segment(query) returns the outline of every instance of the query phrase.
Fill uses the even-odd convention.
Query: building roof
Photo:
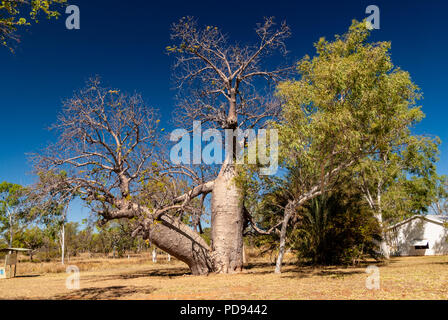
[[[448,216],[442,215],[415,215],[411,217],[395,224],[387,228],[387,230],[390,230],[394,228],[398,227],[411,221],[417,218],[430,222],[435,223],[441,225],[448,223]]]
[[[414,246],[428,246],[429,242],[427,239],[419,239],[411,241],[411,245]]]

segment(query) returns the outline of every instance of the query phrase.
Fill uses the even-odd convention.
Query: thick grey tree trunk
[[[212,199],[211,236],[212,244],[211,249],[199,234],[176,218],[166,215],[160,217],[161,222],[154,223],[148,219],[146,228],[149,232],[144,236],[162,250],[187,264],[194,275],[207,274],[211,272],[226,273],[234,273],[241,272],[243,267],[243,206],[241,192],[235,181],[236,175],[235,166],[231,164],[225,164],[213,184]],[[134,205],[133,210],[146,210]]]
[[[211,206],[212,212],[211,222],[212,228],[211,236],[214,264],[216,272],[221,273],[234,273],[241,272],[243,267],[243,207],[241,191],[236,184],[235,178],[236,176],[235,166],[230,164],[224,164],[217,178],[214,183]]]
[[[164,251],[182,261],[188,265],[193,275],[207,274],[214,271],[210,249],[203,238],[192,230],[186,225],[174,218],[163,216],[161,218],[161,222],[150,224],[149,228],[148,239],[159,248]]]
[[[143,239],[148,240],[162,250],[188,265],[193,275],[207,274],[215,271],[212,260],[211,250],[207,243],[198,233],[194,231],[187,225],[181,222],[178,217],[174,217],[169,215],[161,215],[156,222],[151,218],[152,210],[134,203],[130,203],[126,205],[133,215],[137,211],[144,214],[148,217],[143,222]]]

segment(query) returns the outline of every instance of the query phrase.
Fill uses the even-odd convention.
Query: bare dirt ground
[[[26,262],[18,265],[18,277],[11,279],[0,279],[0,298],[5,299],[448,299],[448,256],[436,256],[434,257],[408,257],[392,258],[390,262],[381,264],[377,263],[380,273],[380,290],[370,290],[366,288],[366,280],[369,275],[366,271],[366,264],[358,267],[300,267],[293,264],[286,265],[281,275],[273,274],[273,266],[265,260],[259,259],[247,264],[244,274],[195,276],[188,275],[188,269],[181,262],[160,263],[154,264],[147,258],[82,260],[69,262],[80,268],[80,289],[70,290],[65,287],[68,275],[62,265],[55,268],[56,261],[51,264]]]

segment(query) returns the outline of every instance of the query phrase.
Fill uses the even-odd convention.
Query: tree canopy
[[[37,23],[40,14],[42,14],[49,19],[54,18],[58,18],[60,14],[57,9],[60,5],[65,4],[68,0],[47,0],[43,1],[39,0],[2,0],[0,3],[0,45],[5,46],[13,50],[11,41],[17,42],[21,41],[19,37],[16,33],[19,27],[28,26],[33,22]]]
[[[434,180],[436,176],[435,166],[439,140],[412,134],[412,127],[422,119],[424,115],[417,103],[421,95],[419,88],[413,83],[408,72],[394,66],[391,59],[389,42],[369,42],[369,31],[365,22],[354,21],[346,34],[336,36],[332,42],[322,38],[315,44],[316,52],[314,57],[305,56],[297,65],[299,79],[283,81],[278,87],[278,95],[283,101],[282,113],[278,121],[273,122],[273,126],[279,130],[281,166],[286,170],[283,179],[268,179],[268,183],[280,184],[281,196],[284,209],[280,243],[285,245],[286,227],[296,211],[311,199],[329,192],[339,186],[338,181],[347,177],[364,192],[364,196],[382,226],[384,204],[381,200],[381,194],[387,192],[390,206],[388,212],[397,211],[397,206],[402,206],[401,216],[415,212],[426,211],[433,198]]]

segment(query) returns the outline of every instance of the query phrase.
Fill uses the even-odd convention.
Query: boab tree
[[[228,154],[216,177],[207,181],[198,174],[198,168],[171,164],[163,156],[155,113],[147,107],[138,95],[131,96],[101,87],[98,79],[92,79],[85,88],[64,103],[64,110],[53,129],[59,130],[59,141],[44,154],[36,156],[36,169],[41,172],[65,170],[66,178],[61,181],[57,179],[45,185],[47,189],[69,188],[73,194],[78,194],[92,205],[103,221],[124,218],[130,219],[134,224],[134,235],[139,233],[163,250],[188,264],[193,274],[202,274],[214,271],[225,273],[241,271],[243,262],[242,243],[244,222],[243,218],[242,193],[236,182],[235,149]],[[264,57],[275,50],[285,51],[283,41],[289,34],[289,29],[284,23],[276,30],[272,18],[257,26],[256,32],[260,39],[259,45],[242,47],[228,44],[224,35],[215,27],[209,27],[199,30],[193,18],[184,18],[172,26],[172,38],[180,43],[167,49],[178,56],[176,64],[180,88],[191,88],[183,97],[178,118],[183,120],[183,125],[192,125],[188,121],[199,120],[203,125],[218,126],[222,129],[252,128],[259,126],[278,112],[278,104],[257,94],[255,88],[260,87],[257,78],[270,82],[277,81],[289,68],[264,71],[261,62]],[[204,197],[212,192],[212,247],[208,246],[201,236],[186,223],[184,212],[195,213],[196,222],[202,211]],[[200,203],[194,198],[202,196]]]
[[[274,84],[289,72],[292,68],[282,67],[270,70],[264,63],[267,57],[275,52],[285,54],[286,52],[284,41],[291,33],[285,22],[277,28],[272,18],[265,19],[263,23],[258,24],[255,31],[259,39],[258,44],[242,46],[229,43],[227,37],[215,26],[199,27],[193,18],[187,17],[172,25],[172,39],[176,43],[166,48],[168,52],[176,56],[175,75],[180,93],[179,97],[180,101],[176,116],[181,125],[191,127],[194,121],[200,121],[201,125],[235,132],[249,128],[262,127],[267,119],[271,119],[279,112],[279,104],[269,97],[269,85]],[[233,146],[226,146],[233,152],[227,152],[218,174],[214,181],[204,185],[200,192],[211,192],[211,236],[214,268],[217,272],[230,273],[241,271],[243,264],[243,230],[246,222],[243,213],[243,194],[237,183],[238,170],[235,164],[236,152],[236,139],[230,142]],[[258,94],[259,90],[263,90],[263,95]]]

